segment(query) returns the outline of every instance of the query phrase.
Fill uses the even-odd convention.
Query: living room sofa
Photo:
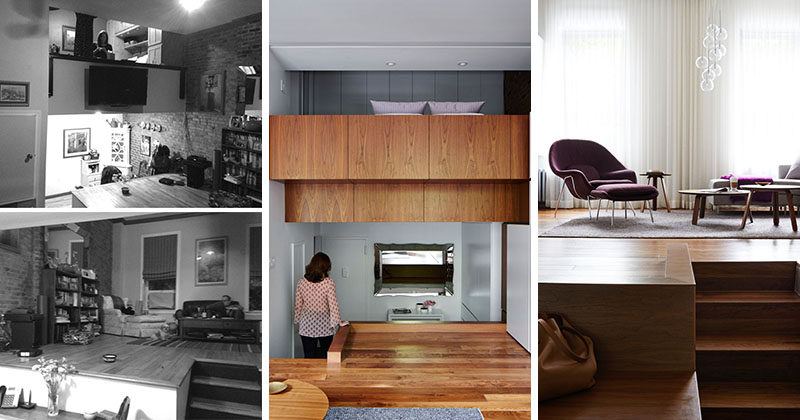
[[[168,320],[164,315],[127,315],[120,312],[124,307],[124,301],[118,296],[109,295],[103,297],[102,318],[103,332],[107,334],[135,337],[139,338],[144,337],[149,337],[161,330],[162,325]]]
[[[783,185],[796,185],[800,190],[800,179],[790,179],[786,178],[791,165],[778,165],[778,177],[772,180],[774,184]],[[740,206],[744,205],[744,200],[734,200],[732,196],[713,196],[710,202],[713,207],[720,206]],[[729,187],[729,179],[710,179],[709,188],[716,188]],[[770,206],[772,201],[760,201],[754,199],[750,205],[763,206]],[[785,195],[781,194],[779,197],[779,205],[784,206],[787,204]],[[793,199],[795,206],[800,205],[800,195],[795,195]]]

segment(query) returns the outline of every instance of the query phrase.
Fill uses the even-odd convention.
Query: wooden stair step
[[[800,382],[718,382],[704,381],[699,383],[700,403],[702,408],[764,408],[787,409],[800,409]]]
[[[702,382],[707,381],[752,381],[775,382],[800,382],[800,351],[762,350],[698,350],[696,354],[696,361],[698,380]]]
[[[194,384],[206,385],[211,386],[237,389],[253,391],[261,391],[261,387],[260,384],[255,382],[216,377],[204,376],[194,376],[191,381]]]
[[[766,291],[696,291],[696,303],[791,303],[800,303],[800,297],[794,291],[774,290]]]
[[[249,404],[245,404],[219,400],[195,397],[190,402],[189,407],[195,409],[235,415],[258,418],[262,417],[261,407]]]
[[[698,352],[703,351],[800,351],[800,335],[789,334],[741,335],[716,335],[698,334],[696,340],[696,349]]]
[[[697,291],[723,291],[772,290],[790,291],[794,289],[796,261],[787,261],[783,262],[693,262],[693,268]]]

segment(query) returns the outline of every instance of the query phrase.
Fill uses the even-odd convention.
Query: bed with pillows
[[[375,115],[425,115],[427,110],[430,115],[485,115],[479,112],[485,103],[485,101],[469,102],[447,102],[427,101],[405,102],[395,102],[370,100]]]

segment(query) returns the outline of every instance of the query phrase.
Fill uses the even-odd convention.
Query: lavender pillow
[[[473,113],[478,113],[486,101],[474,102],[437,102],[429,101],[428,103],[432,114],[450,114]]]
[[[793,163],[789,169],[788,173],[786,175],[786,179],[800,179],[800,157],[798,157],[794,163]]]
[[[391,102],[370,100],[375,115],[388,114],[423,114],[426,103],[425,101],[419,102]]]

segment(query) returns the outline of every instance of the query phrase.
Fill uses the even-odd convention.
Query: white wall
[[[299,114],[299,72],[288,72],[270,50],[269,55],[269,83],[268,87],[269,97],[269,115],[276,115]],[[284,92],[281,92],[281,79],[284,83]]]
[[[464,321],[501,321],[500,305],[502,274],[502,223],[462,223],[462,240],[464,251],[464,256],[461,260],[462,270],[463,297],[462,302],[466,309],[461,313]]]
[[[436,308],[442,310],[446,321],[461,321],[462,281],[462,265],[460,261],[464,256],[460,223],[321,223],[320,234],[324,237],[362,237],[367,239],[368,255],[366,259],[365,276],[363,283],[357,290],[349,290],[345,293],[356,294],[363,294],[367,303],[366,308],[367,318],[363,321],[386,321],[388,309],[402,307],[413,308],[416,303],[427,298],[396,296],[374,296],[374,255],[371,251],[376,243],[453,243],[455,260],[453,284],[454,296],[439,296],[431,298],[437,302]],[[344,290],[337,289],[337,293]]]
[[[307,260],[313,255],[313,242],[314,236],[319,230],[319,225],[314,223],[285,223],[284,212],[284,184],[269,180],[269,272],[268,276],[269,290],[269,358],[292,358],[293,313],[294,291],[292,285],[291,271],[292,265],[290,249],[292,242],[305,241]]]
[[[79,114],[75,115],[52,115],[48,116],[46,182],[46,195],[50,196],[65,193],[70,191],[80,184],[81,180],[80,174],[82,157],[76,157],[64,158],[63,133],[65,129],[90,128],[90,148],[97,150],[100,154],[101,162],[108,160],[110,152],[110,127],[106,120],[116,119],[121,122],[121,114]]]
[[[63,229],[53,230],[48,231],[47,250],[56,249],[58,250],[58,259],[62,262],[69,262],[70,242],[73,241],[82,241],[85,239],[78,234],[69,230]]]
[[[228,213],[207,215],[147,223],[125,225],[120,223],[114,225],[114,265],[112,269],[112,294],[135,301],[142,299],[141,258],[142,235],[173,232],[179,232],[178,277],[176,303],[179,309],[185,300],[218,299],[225,293],[246,306],[246,292],[249,280],[248,268],[246,263],[248,226],[261,223],[261,213]],[[195,240],[226,236],[228,240],[227,285],[213,285],[195,286]]]
[[[36,157],[33,163],[35,167],[34,190],[30,195],[36,197],[38,206],[44,206],[44,179],[45,135],[47,128],[46,116],[48,112],[48,39],[48,2],[44,0],[30,0],[24,1],[0,1],[0,80],[30,82],[30,107],[1,108],[0,112],[33,111],[40,113],[39,126],[40,139],[32,131],[24,141],[36,144],[35,151]],[[6,191],[2,181],[14,180],[13,176],[4,176],[0,180],[0,196]],[[0,156],[0,163],[5,162]]]

